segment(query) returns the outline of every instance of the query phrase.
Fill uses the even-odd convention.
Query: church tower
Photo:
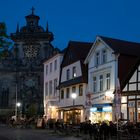
[[[35,10],[33,7],[30,15],[25,16],[26,21],[26,25],[20,28],[18,23],[17,28],[15,33],[11,33],[10,37],[15,43],[11,53],[12,53],[11,57],[9,58],[9,64],[11,68],[6,74],[8,73],[7,82],[9,81],[8,78],[9,77],[14,80],[12,80],[8,85],[8,89],[9,95],[13,96],[8,98],[11,100],[11,105],[8,106],[12,106],[14,111],[14,108],[17,102],[21,102],[20,113],[29,116],[39,115],[43,114],[43,64],[43,60],[48,58],[57,51],[56,50],[52,45],[51,42],[53,41],[54,37],[53,33],[49,31],[47,23],[46,31],[42,26],[39,25],[40,16],[35,15]],[[11,64],[10,62],[11,60],[13,60]],[[5,67],[6,69],[6,66],[2,66]]]

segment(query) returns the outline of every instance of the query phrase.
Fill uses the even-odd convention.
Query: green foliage
[[[27,112],[28,116],[32,117],[37,115],[37,105],[35,104],[31,104],[28,109]]]

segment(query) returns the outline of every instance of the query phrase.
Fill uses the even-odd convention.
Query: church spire
[[[17,23],[17,26],[16,33],[19,33],[19,23]]]
[[[35,8],[33,7],[31,8],[32,12],[32,15],[34,15]]]
[[[49,32],[48,21],[46,27],[46,32]]]

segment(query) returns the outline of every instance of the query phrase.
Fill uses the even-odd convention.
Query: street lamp
[[[18,109],[21,105],[21,103],[16,101],[16,102],[15,115],[17,121],[17,117],[18,115],[17,112],[18,114]]]
[[[16,105],[18,106],[16,107],[18,107],[22,106],[21,105],[20,101],[19,103],[18,101]]]
[[[74,111],[75,100],[77,96],[77,94],[76,93],[72,93],[71,96],[73,100],[73,111],[72,120],[72,124],[76,123],[75,122],[75,118]]]

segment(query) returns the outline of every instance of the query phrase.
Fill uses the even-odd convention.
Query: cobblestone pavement
[[[0,125],[0,140],[96,140],[94,139],[89,139],[83,134],[79,134],[81,135],[77,137],[77,135],[73,136],[69,135],[66,135],[63,133],[54,132],[54,130],[42,129],[28,129],[14,128],[10,128],[4,125]],[[132,139],[132,137],[124,137],[126,138],[118,137],[119,138],[115,137],[111,137],[104,139],[106,138],[96,139],[99,140],[140,140],[140,138],[136,137]]]
[[[45,129],[46,130],[36,129],[28,129],[14,128],[10,128],[6,126],[0,126],[0,140],[82,140],[82,138],[78,137],[71,136],[67,136],[59,135],[55,133],[52,132],[54,131],[49,131]]]

